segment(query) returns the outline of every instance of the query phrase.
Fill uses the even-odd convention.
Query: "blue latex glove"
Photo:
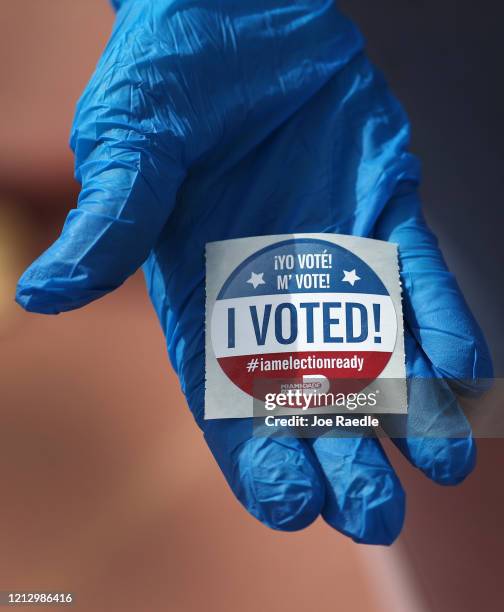
[[[169,354],[192,412],[234,493],[251,514],[273,529],[301,529],[321,514],[330,525],[359,542],[390,544],[399,533],[404,519],[404,492],[378,440],[365,438],[299,440],[294,438],[252,438],[249,419],[203,421],[204,371],[204,244],[209,241],[257,235],[299,232],[330,232],[374,237],[399,243],[405,306],[408,375],[452,378],[463,392],[477,392],[479,379],[492,376],[491,363],[484,339],[422,218],[417,194],[418,166],[407,150],[409,129],[405,114],[363,52],[363,40],[355,27],[338,12],[332,1],[312,0],[128,0],[115,2],[118,12],[113,34],[77,109],[71,141],[76,160],[76,178],[83,184],[77,208],[70,212],[59,240],[31,265],[19,281],[17,301],[29,311],[52,314],[78,308],[120,286],[142,264],[148,289],[166,337]],[[473,469],[476,449],[467,424],[448,386],[442,395],[415,394],[406,425],[407,437],[395,440],[402,452],[429,477],[442,484],[458,483]],[[450,432],[456,427],[461,437],[419,436],[435,429]]]

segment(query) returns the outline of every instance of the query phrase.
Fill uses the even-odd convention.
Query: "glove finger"
[[[486,389],[493,375],[491,359],[483,334],[462,295],[454,276],[448,270],[435,237],[426,225],[421,212],[419,198],[414,186],[404,183],[396,196],[391,199],[375,228],[375,238],[398,243],[403,291],[405,317],[413,334],[421,346],[425,354],[441,375],[447,378],[459,393],[476,394]]]
[[[79,307],[116,288],[143,263],[174,206],[175,195],[184,175],[175,147],[184,134],[177,132],[177,121],[165,122],[161,109],[157,110],[145,89],[147,80],[142,77],[141,60],[146,52],[138,41],[125,45],[119,41],[109,46],[79,104],[71,142],[76,158],[76,177],[82,185],[77,208],[68,213],[60,238],[28,268],[19,280],[16,301],[27,310],[53,314]]]
[[[433,367],[412,335],[406,330],[405,341],[407,358],[408,392],[408,414],[403,417],[389,415],[381,419],[382,427],[392,436],[392,440],[407,459],[433,481],[443,485],[454,485],[460,483],[474,468],[476,461],[476,447],[469,424],[448,384],[435,371]]]
[[[378,440],[368,437],[333,437],[323,436],[309,441],[321,468],[326,488],[325,502],[322,511],[322,516],[329,525],[359,543],[390,545],[398,536],[402,528],[405,512],[405,496],[402,486]]]
[[[219,420],[204,421],[204,432],[206,440],[211,450],[235,495],[248,512],[270,528],[287,531],[299,530],[311,524],[319,515],[323,505],[325,492],[315,459],[304,441],[291,437],[270,435],[262,437],[252,435],[252,419],[223,419]]]

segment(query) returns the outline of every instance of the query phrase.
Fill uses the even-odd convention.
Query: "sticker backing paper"
[[[401,296],[396,245],[371,239],[336,234],[292,234],[288,235],[254,237],[208,243],[206,249],[206,366],[205,419],[252,417],[255,401],[263,401],[266,392],[282,393],[289,388],[336,394],[365,391],[388,379],[394,380],[393,393],[387,392],[387,400],[362,407],[361,412],[401,413],[406,410],[405,366]],[[345,411],[345,406],[316,406],[309,401],[312,413]]]

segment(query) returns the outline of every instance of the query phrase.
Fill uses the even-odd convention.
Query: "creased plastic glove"
[[[449,377],[465,392],[479,391],[478,380],[493,375],[485,341],[421,216],[417,193],[418,165],[407,149],[410,128],[402,109],[363,52],[363,41],[357,29],[339,13],[331,0],[224,0],[218,1],[116,0],[117,18],[111,39],[78,105],[71,140],[76,162],[76,176],[82,185],[77,208],[70,212],[60,237],[20,278],[16,300],[28,311],[53,314],[77,308],[119,287],[142,264],[147,286],[166,338],[170,357],[195,418],[232,490],[250,513],[272,528],[294,531],[311,523],[319,514],[335,528],[359,542],[389,544],[399,534],[404,518],[404,492],[378,440],[370,438],[320,438],[313,440],[251,437],[249,419],[204,421],[204,244],[209,241],[249,236],[298,232],[330,232],[373,237],[398,243],[404,292],[408,376]],[[473,469],[476,449],[468,426],[448,386],[442,399],[429,393],[411,402],[405,437],[395,440],[402,452],[429,477],[442,484],[458,483]],[[433,428],[449,432],[455,422],[460,437],[418,436]]]

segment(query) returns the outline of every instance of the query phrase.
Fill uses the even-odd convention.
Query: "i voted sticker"
[[[381,376],[387,368],[389,377],[404,377],[402,318],[396,247],[379,241],[345,236],[312,234],[252,238],[210,243],[207,248],[206,390],[205,413],[207,419],[251,415],[253,397],[258,397],[259,382],[269,381],[268,390],[281,391],[287,381],[300,381],[324,391],[359,390]]]

